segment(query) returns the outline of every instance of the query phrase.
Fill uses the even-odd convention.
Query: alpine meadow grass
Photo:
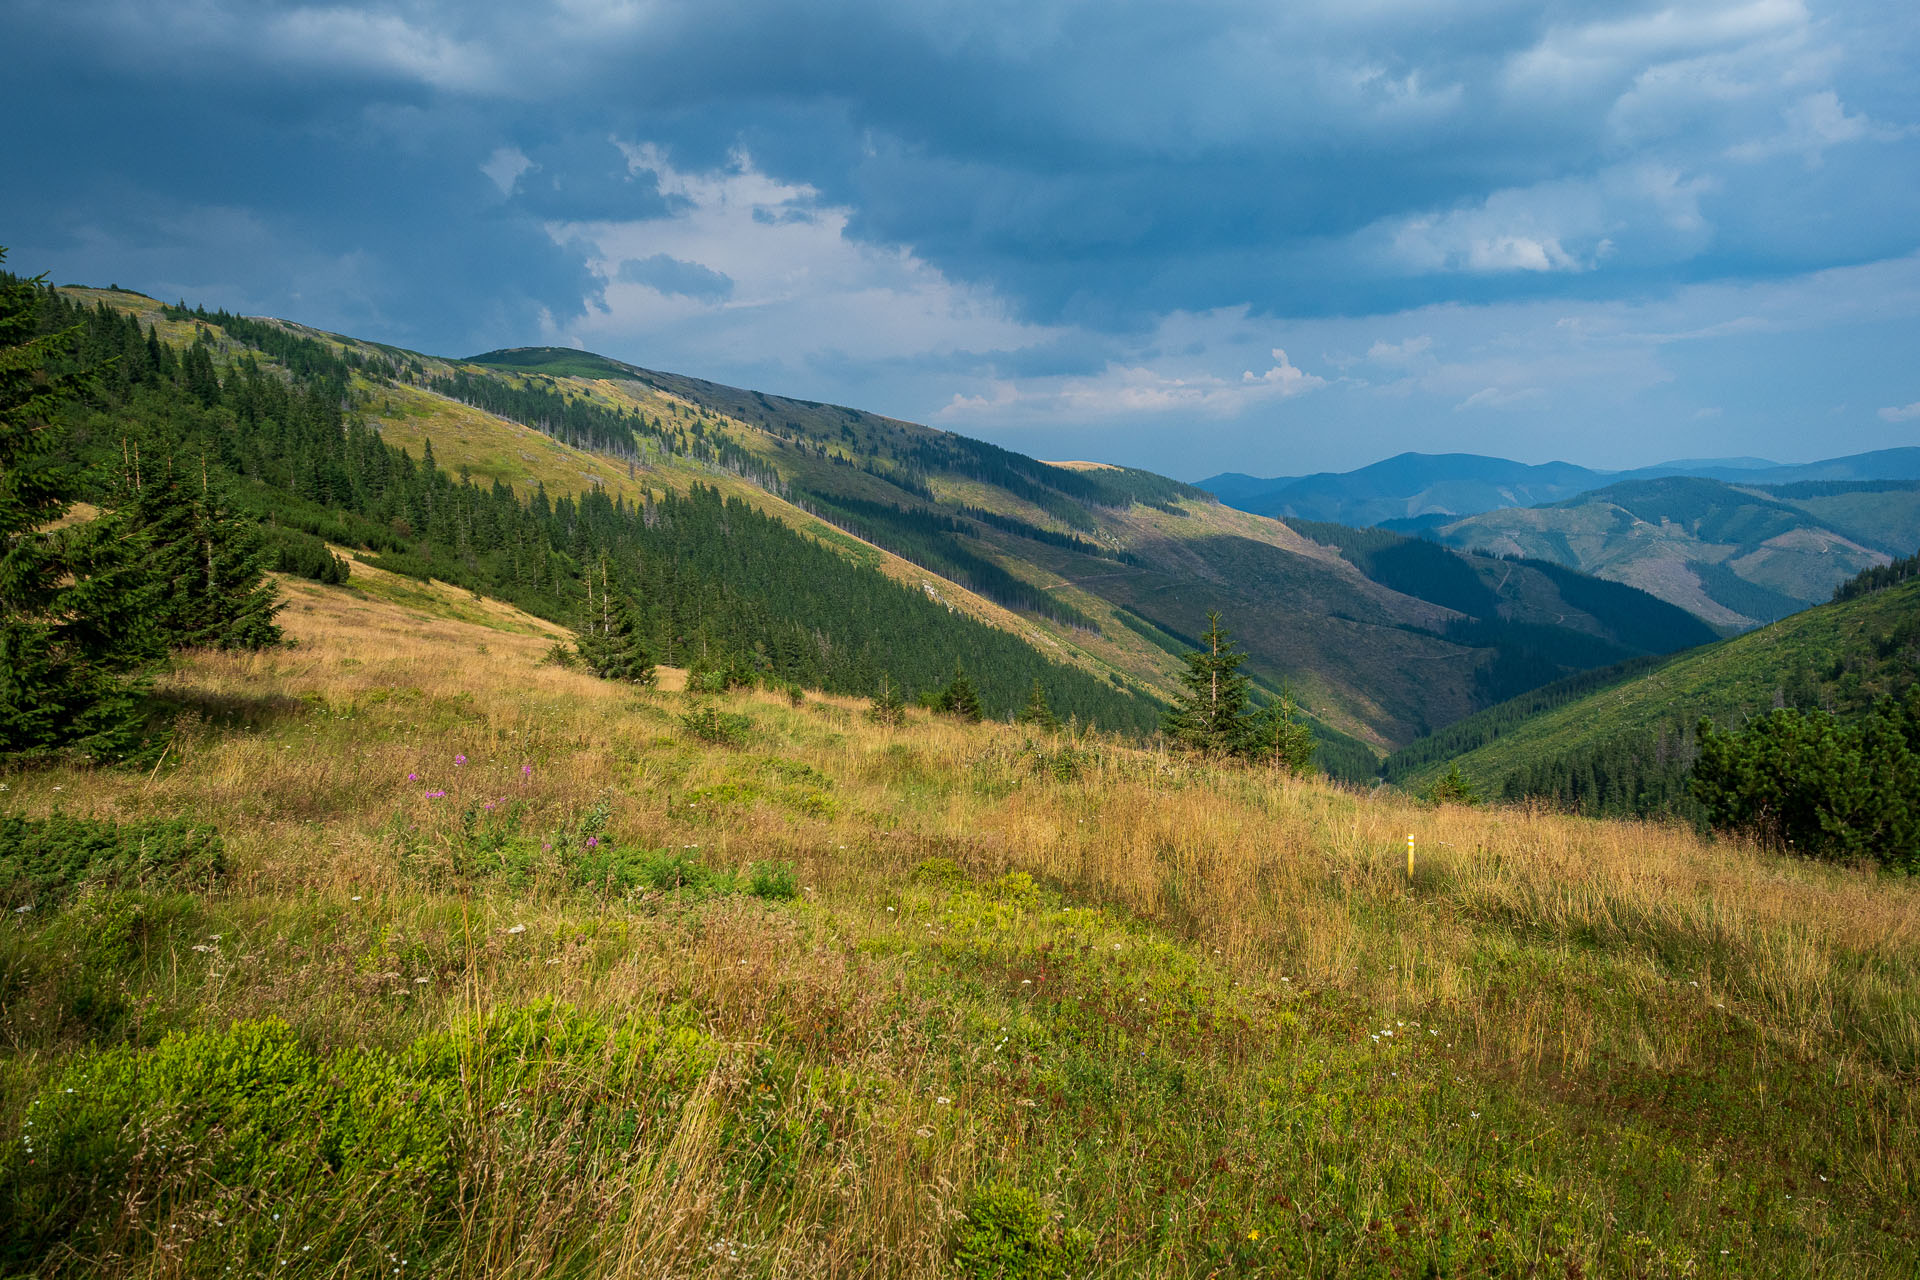
[[[1920,1258],[1920,889],[1905,878],[1796,861],[1666,824],[1587,821],[1531,809],[1437,806],[1074,735],[907,713],[901,726],[870,721],[861,701],[773,690],[687,698],[606,683],[547,659],[556,629],[451,589],[402,587],[359,565],[347,589],[287,581],[289,649],[189,655],[160,681],[170,745],[151,771],[17,771],[0,779],[8,832],[79,820],[192,835],[199,874],[109,851],[8,870],[0,938],[0,1272],[25,1275],[1218,1276],[1912,1276]]]

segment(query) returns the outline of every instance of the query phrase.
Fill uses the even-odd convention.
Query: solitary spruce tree
[[[592,570],[587,573],[588,598],[575,646],[582,662],[593,675],[650,687],[655,677],[654,663],[642,643],[630,600],[624,592],[616,593],[611,590],[607,563],[602,557],[599,590],[595,597]]]
[[[1051,707],[1044,688],[1036,676],[1033,682],[1027,702],[1017,717],[1018,722],[1049,732],[1059,730],[1061,723]]]
[[[892,685],[890,677],[883,673],[878,694],[866,713],[869,720],[876,724],[888,727],[897,727],[904,723],[905,715],[903,702],[896,687]]]
[[[1237,670],[1247,657],[1238,651],[1223,627],[1218,612],[1208,612],[1208,629],[1201,637],[1202,648],[1183,655],[1188,669],[1180,677],[1185,690],[1163,716],[1163,730],[1176,747],[1211,755],[1243,755],[1248,743],[1249,731],[1247,712],[1251,681]]]
[[[939,695],[939,709],[944,711],[967,723],[977,723],[982,719],[983,713],[978,693],[963,667],[956,663],[955,673],[952,679]]]

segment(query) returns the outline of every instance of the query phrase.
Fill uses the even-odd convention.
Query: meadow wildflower
[[[463,754],[456,754],[454,760],[455,766],[464,766],[467,762],[467,757]]]

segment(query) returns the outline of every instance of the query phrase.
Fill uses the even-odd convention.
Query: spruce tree
[[[139,569],[143,539],[109,514],[56,531],[49,528],[68,512],[74,499],[75,475],[60,459],[49,420],[63,402],[79,393],[89,381],[82,374],[55,371],[73,349],[75,330],[38,333],[43,278],[19,279],[0,272],[0,755],[41,755],[65,749],[98,759],[120,758],[136,749],[140,735],[145,671],[161,650],[148,618],[155,596]]]
[[[1447,773],[1434,781],[1425,792],[1425,799],[1436,804],[1472,805],[1479,802],[1478,792],[1460,771],[1458,762],[1450,763]]]
[[[591,569],[587,575],[588,600],[575,646],[583,663],[592,673],[603,678],[651,686],[655,677],[654,664],[642,641],[630,598],[626,593],[612,589],[606,559],[602,557],[599,590],[596,598]]]
[[[1283,693],[1281,698],[1264,706],[1248,719],[1244,753],[1253,761],[1295,774],[1307,773],[1312,766],[1314,740],[1310,728],[1300,717],[1290,693]]]
[[[1249,679],[1237,671],[1247,655],[1237,650],[1223,627],[1219,613],[1208,612],[1208,629],[1201,637],[1202,648],[1183,655],[1188,669],[1180,677],[1185,689],[1165,714],[1162,727],[1173,744],[1188,750],[1211,755],[1235,755],[1244,753],[1248,740],[1247,706],[1250,688]]]
[[[939,709],[967,723],[978,723],[984,715],[977,691],[962,666],[956,664],[954,676],[939,696]]]
[[[160,592],[151,619],[167,648],[257,649],[279,644],[283,635],[274,618],[284,604],[266,570],[272,557],[257,522],[234,511],[202,462],[199,475],[189,480],[170,469],[157,476],[123,478],[121,510],[128,525],[142,534],[147,548],[146,568]]]
[[[1035,676],[1027,702],[1017,717],[1018,722],[1049,732],[1057,731],[1062,724],[1051,708],[1044,688],[1039,679]]]
[[[874,699],[866,714],[870,721],[886,727],[897,727],[903,723],[905,718],[904,705],[896,687],[892,683],[890,677],[883,673],[878,694]]]

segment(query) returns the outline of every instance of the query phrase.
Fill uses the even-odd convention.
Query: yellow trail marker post
[[[1409,834],[1407,838],[1407,874],[1410,887],[1414,878],[1415,856],[1415,843],[1413,834]]]

